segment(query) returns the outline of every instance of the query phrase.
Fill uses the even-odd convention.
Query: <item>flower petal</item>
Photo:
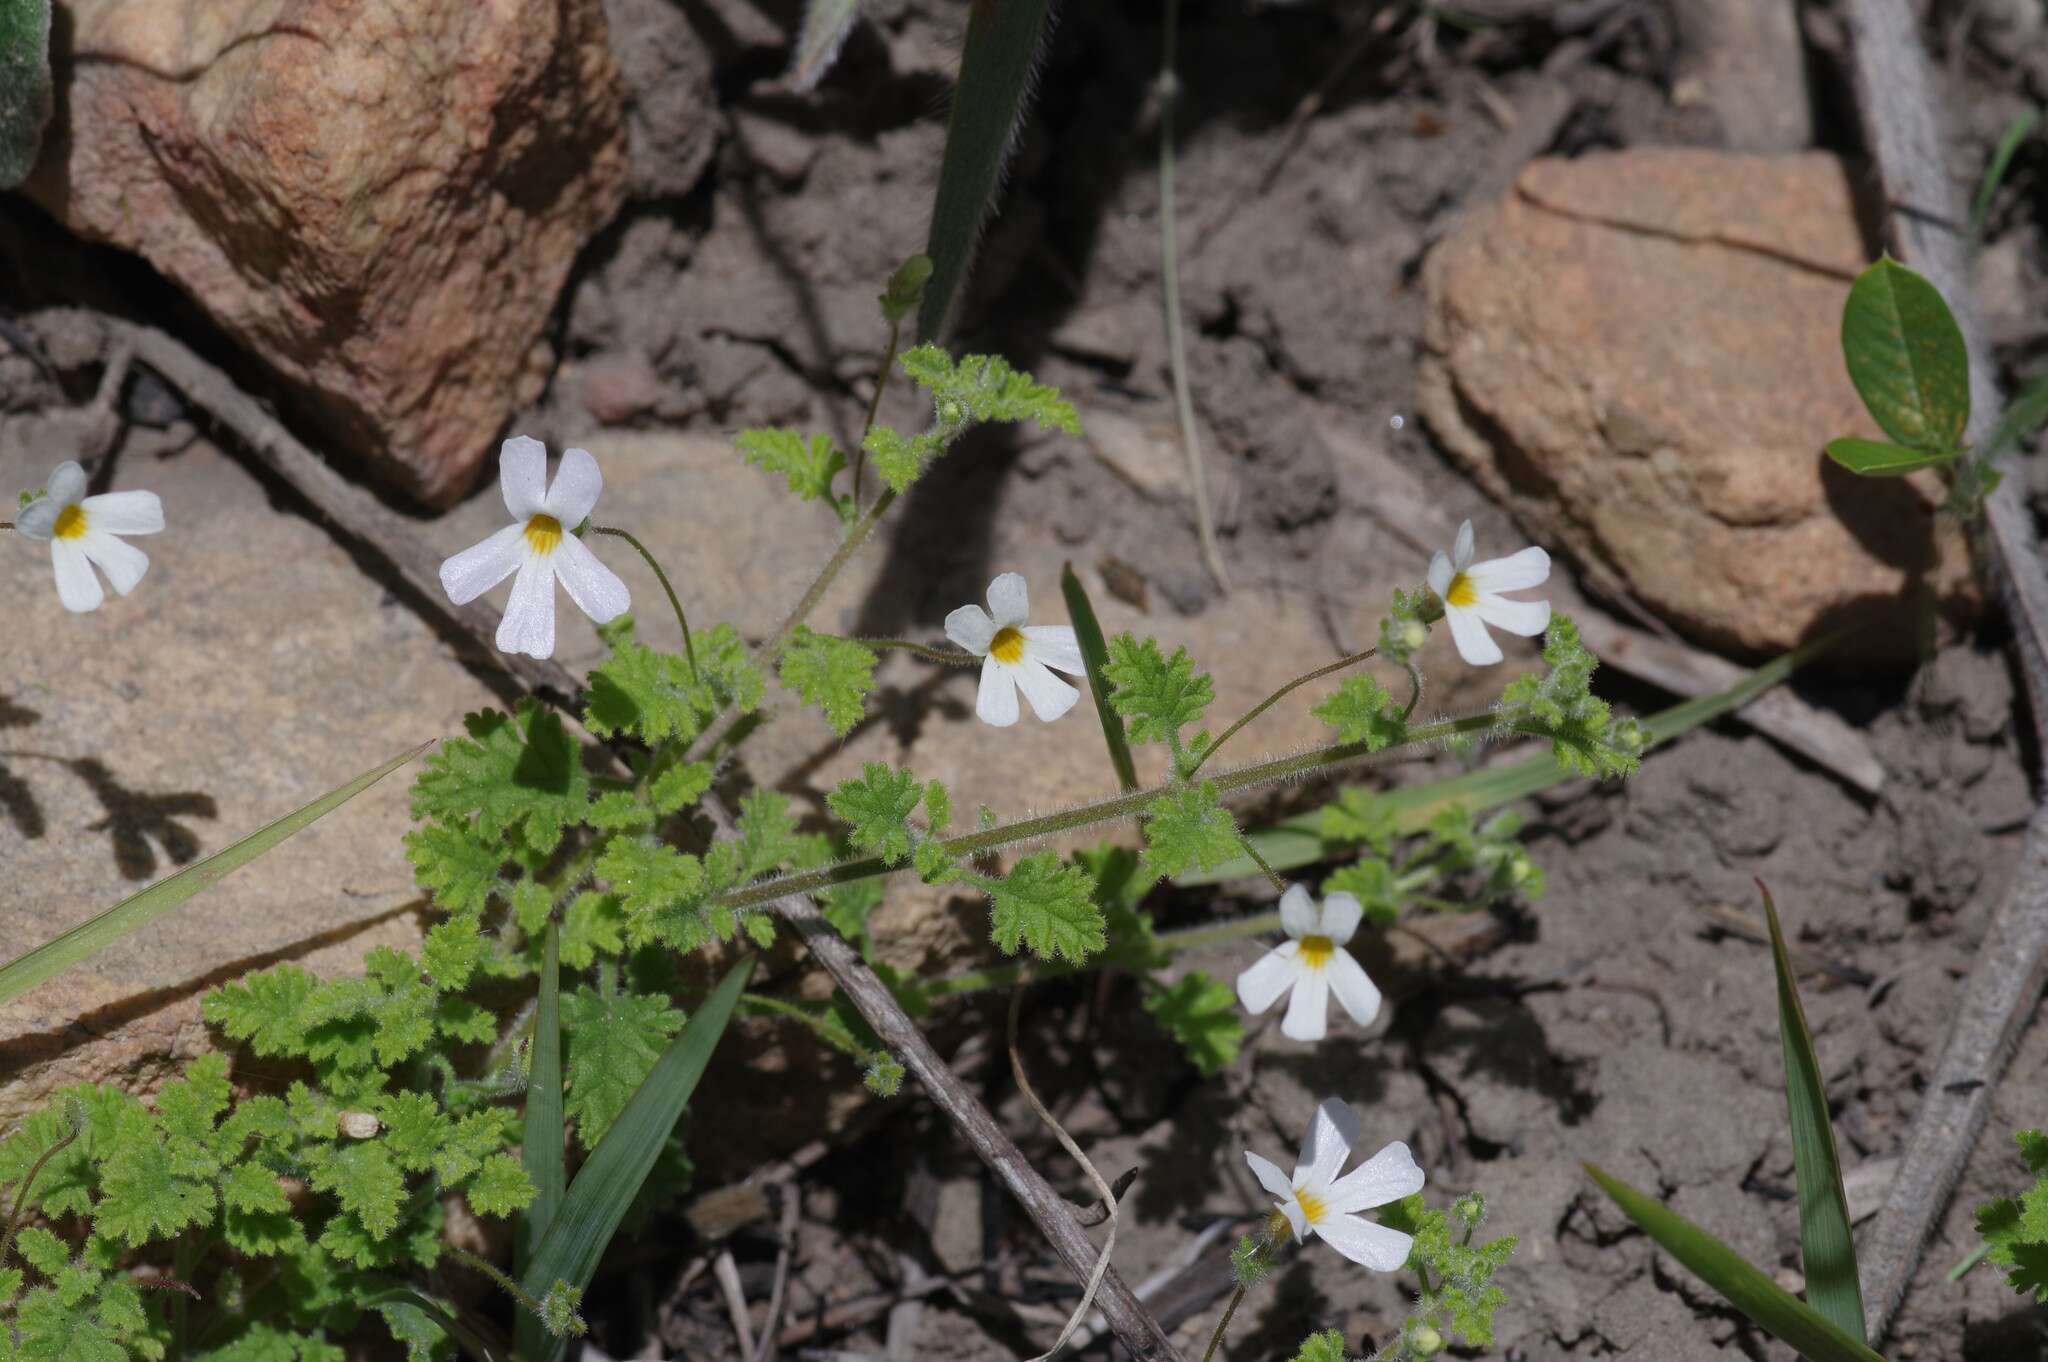
[[[1016,724],[1020,714],[1016,680],[1013,670],[992,658],[983,661],[975,712],[982,721],[997,727],[1007,727]]]
[[[1300,972],[1293,989],[1289,1005],[1281,1024],[1282,1035],[1297,1041],[1310,1042],[1323,1040],[1327,1032],[1328,979],[1326,969],[1305,967]]]
[[[1452,559],[1454,568],[1461,571],[1471,564],[1474,553],[1474,533],[1470,519],[1462,522],[1456,535],[1452,552]]]
[[[1368,1160],[1332,1184],[1326,1204],[1333,1213],[1346,1214],[1383,1206],[1419,1192],[1426,1182],[1425,1175],[1416,1163],[1408,1146],[1404,1142],[1394,1141],[1385,1146]]]
[[[519,565],[510,599],[496,636],[497,647],[503,652],[545,658],[553,654],[555,635],[555,575],[548,561],[529,554]]]
[[[165,527],[161,501],[155,493],[139,490],[131,490],[86,497],[79,503],[87,515],[89,528],[117,535],[143,535],[161,532]]]
[[[1550,602],[1513,600],[1483,592],[1470,610],[1485,623],[1523,637],[1533,637],[1540,634],[1548,627],[1551,611]]]
[[[66,609],[75,613],[83,613],[98,609],[104,598],[104,593],[80,543],[75,540],[51,540],[51,553],[53,568],[60,601]]]
[[[1028,622],[1028,592],[1025,579],[1021,574],[1011,572],[999,575],[989,585],[987,596],[990,612],[998,628],[1009,627],[1021,628]]]
[[[48,541],[53,538],[55,522],[66,505],[48,496],[41,496],[24,506],[16,516],[15,529],[25,537],[39,542]]]
[[[46,490],[50,498],[61,507],[79,502],[87,492],[88,478],[81,465],[75,461],[66,461],[53,469],[46,483]]]
[[[1069,711],[1079,699],[1078,689],[1057,677],[1028,653],[1013,669],[1018,689],[1023,692],[1036,716],[1043,722],[1055,721]]]
[[[1236,977],[1236,990],[1240,1002],[1251,1015],[1263,1014],[1295,983],[1301,973],[1298,942],[1289,941],[1277,949],[1268,952]]]
[[[1306,886],[1293,883],[1283,893],[1279,905],[1279,914],[1283,928],[1292,939],[1316,934],[1321,920],[1313,898]]]
[[[1355,1022],[1362,1026],[1369,1025],[1375,1020],[1381,1005],[1381,994],[1357,960],[1348,950],[1340,947],[1333,954],[1326,968],[1330,991]]]
[[[1361,1136],[1363,1123],[1357,1112],[1341,1100],[1331,1097],[1319,1104],[1294,1174],[1293,1184],[1326,1187],[1334,1181],[1338,1172]]]
[[[1025,626],[1021,631],[1027,643],[1026,656],[1044,665],[1077,677],[1086,675],[1086,666],[1074,629],[1067,625]]]
[[[522,522],[502,529],[472,547],[445,560],[439,573],[444,590],[455,605],[466,604],[496,585],[517,570],[526,559]]]
[[[1279,1167],[1256,1152],[1246,1151],[1246,1159],[1261,1186],[1272,1195],[1283,1200],[1293,1199],[1294,1193],[1291,1184]]]
[[[508,511],[514,520],[523,523],[533,515],[543,510],[546,492],[546,446],[540,441],[524,435],[507,438],[501,445],[500,468],[501,492]]]
[[[1549,556],[1542,547],[1532,546],[1507,557],[1473,564],[1465,571],[1475,590],[1482,592],[1505,592],[1537,586],[1546,581],[1550,575],[1551,563]]]
[[[1338,891],[1328,895],[1323,902],[1320,915],[1319,934],[1328,937],[1336,946],[1342,946],[1352,938],[1362,920],[1364,910],[1358,899],[1348,892]]]
[[[977,656],[985,656],[996,631],[996,626],[986,611],[979,605],[969,604],[950,612],[944,620],[944,631],[948,639],[963,649]]]
[[[565,534],[551,558],[555,575],[576,605],[599,624],[607,623],[627,611],[631,604],[629,589],[610,568],[597,558],[584,541],[571,534]]]
[[[148,569],[149,559],[143,551],[88,523],[87,532],[76,541],[87,558],[102,570],[116,593],[125,596],[137,586]]]
[[[1496,642],[1492,640],[1479,616],[1465,607],[1446,607],[1445,616],[1458,652],[1467,665],[1482,666],[1497,664],[1503,660],[1503,655]]]
[[[1315,1232],[1340,1254],[1368,1269],[1383,1272],[1397,1272],[1407,1261],[1413,1245],[1412,1236],[1354,1215],[1326,1215],[1315,1226]]]
[[[1298,1199],[1290,1194],[1289,1198],[1281,1204],[1280,1208],[1290,1225],[1296,1242],[1304,1241],[1308,1233],[1308,1226],[1305,1214],[1299,1203]]]
[[[572,448],[565,451],[541,509],[557,520],[565,531],[573,530],[590,516],[602,492],[603,478],[596,460],[587,450]]]
[[[1432,592],[1440,599],[1446,598],[1455,572],[1447,555],[1440,551],[1433,555],[1426,573],[1427,584]]]

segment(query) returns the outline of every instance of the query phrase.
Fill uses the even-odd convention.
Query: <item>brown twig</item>
[[[2040,993],[2044,955],[2048,955],[2048,804],[2030,820],[2021,857],[1967,979],[1959,989],[1956,1020],[1913,1124],[1896,1180],[1862,1257],[1861,1277],[1873,1338],[1884,1335],[1989,1115],[1994,1086]],[[1915,27],[1914,8],[1891,0],[1851,0],[1848,8],[1857,99],[1890,215],[1889,232],[1893,253],[1926,276],[1950,304],[1968,346],[1972,410],[1967,437],[1975,445],[1993,428],[2001,406],[1994,363],[1969,284],[1967,244],[1955,225],[1963,220],[1948,165],[1928,63]],[[1994,583],[2012,624],[2038,741],[2048,739],[2048,585],[2017,479],[2009,477],[1987,501],[1985,537]]]
[[[347,483],[222,373],[169,335],[146,326],[109,318],[109,330],[134,346],[135,356],[208,413],[322,513],[338,531],[378,554],[431,607],[486,646],[495,636],[501,613],[483,599],[455,608],[438,588],[440,555],[416,539],[407,525],[365,491]],[[847,995],[886,1047],[894,1053],[1023,1207],[1076,1278],[1086,1281],[1095,1266],[1095,1250],[1067,1203],[1052,1190],[984,1107],[946,1066],[877,975],[827,921],[809,896],[791,895],[764,906],[783,919]],[[1096,1304],[1136,1362],[1178,1358],[1163,1329],[1113,1271],[1106,1274]],[[497,655],[519,682],[575,717],[576,680],[554,660]],[[714,792],[702,808],[719,835],[735,834],[730,807]],[[894,496],[885,492],[862,520],[869,529]],[[865,534],[843,541],[839,554],[847,557]]]
[[[801,1205],[800,1189],[793,1186],[784,1190],[778,1229],[778,1251],[767,1311],[758,1346],[753,1355],[753,1362],[773,1362],[778,1350],[777,1333],[786,1299],[789,1273],[794,1251]]]

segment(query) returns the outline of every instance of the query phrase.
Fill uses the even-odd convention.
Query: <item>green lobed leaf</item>
[[[269,851],[417,756],[431,744],[421,744],[326,794],[247,837],[145,889],[39,947],[0,966],[0,1004],[8,1001],[98,952],[112,942],[176,908],[237,869]]]
[[[655,1163],[689,1100],[727,1024],[752,968],[751,958],[734,965],[664,1054],[570,1185],[561,1206],[521,1279],[522,1288],[535,1299],[549,1297],[559,1282],[578,1294],[589,1284],[604,1251]],[[565,1345],[559,1336],[528,1358],[528,1362],[558,1362]]]
[[[1588,1162],[1581,1165],[1622,1211],[1675,1259],[1723,1297],[1747,1318],[1800,1353],[1809,1362],[1884,1362],[1881,1357],[1860,1340],[1849,1335],[1820,1312],[1790,1294],[1721,1241],[1660,1202]]]
[[[1222,806],[1215,783],[1204,781],[1173,787],[1147,805],[1142,870],[1149,879],[1169,878],[1192,868],[1211,869],[1237,856],[1241,850],[1238,827],[1231,813]]]
[[[1346,679],[1334,694],[1310,711],[1313,716],[1336,729],[1338,742],[1349,744],[1363,741],[1371,753],[1406,740],[1408,719],[1385,686],[1369,675],[1356,675]]]
[[[1953,451],[1962,440],[1970,412],[1967,350],[1957,323],[1939,292],[1923,277],[1886,255],[1866,269],[1851,287],[1842,318],[1841,341],[1848,374],[1874,420],[1892,441],[1912,448],[1935,452]]]
[[[836,732],[844,737],[864,715],[864,699],[873,688],[873,673],[877,659],[874,651],[852,640],[817,633],[804,626],[797,626],[784,650],[780,665],[780,683],[799,694],[804,702],[819,706]]]
[[[1003,880],[975,880],[992,897],[992,939],[1007,954],[1016,954],[1021,944],[1043,959],[1064,958],[1079,964],[1106,945],[1105,918],[1092,898],[1093,878],[1082,868],[1064,863],[1053,852],[1041,852],[1020,858]]]
[[[659,652],[635,642],[632,617],[623,615],[598,631],[613,651],[613,656],[590,674],[584,725],[599,739],[627,734],[652,747],[672,739],[684,743],[697,736],[723,708],[749,712],[760,705],[766,682],[750,661],[747,646],[731,625],[722,623],[695,633],[693,643],[698,668],[693,672],[682,655]]]
[[[2015,1291],[2033,1296],[2037,1302],[2048,1303],[2048,1137],[2038,1130],[2022,1130],[2015,1135],[2030,1174],[2036,1178],[2034,1187],[2017,1198],[2000,1199],[1978,1206],[1975,1225],[1985,1244],[1989,1260],[2007,1269],[2007,1282]]]
[[[567,1116],[574,1122],[578,1139],[585,1149],[594,1148],[618,1117],[660,1057],[669,1040],[685,1022],[684,1014],[670,1006],[666,997],[618,989],[595,989],[584,987],[561,998],[561,1017],[566,1039]]]
[[[791,491],[801,499],[834,501],[831,486],[834,476],[847,466],[845,458],[834,446],[830,437],[822,434],[812,435],[808,440],[794,432],[777,429],[749,429],[741,432],[734,441],[748,463],[765,471],[784,475]]]
[[[1320,1333],[1311,1335],[1303,1341],[1293,1357],[1292,1362],[1347,1362],[1343,1333],[1335,1328]]]
[[[1110,701],[1111,684],[1104,675],[1108,654],[1103,635],[1088,594],[1069,562],[1062,567],[1061,589],[1084,661],[1089,688],[1120,787],[1126,794],[1140,788],[1123,718]]]
[[[1859,475],[1877,477],[1900,476],[1925,468],[1939,466],[1954,462],[1958,455],[1954,449],[1924,451],[1893,444],[1854,437],[1841,437],[1830,441],[1825,447],[1827,455],[1838,464]]]
[[[927,790],[909,770],[895,770],[881,762],[866,762],[860,777],[843,781],[826,798],[833,813],[850,825],[849,835],[853,844],[894,866],[908,859],[918,836],[908,819],[925,795]]]
[[[1195,969],[1169,985],[1158,987],[1147,993],[1142,1004],[1155,1021],[1179,1043],[1203,1077],[1212,1076],[1228,1066],[1240,1052],[1245,1031],[1234,987]]]
[[[1177,647],[1171,657],[1164,656],[1154,639],[1139,639],[1127,632],[1108,641],[1109,661],[1102,672],[1114,688],[1109,702],[1125,718],[1130,742],[1179,744],[1181,729],[1198,721],[1214,697],[1212,683],[1207,673],[1198,673],[1184,647]]]
[[[1858,1343],[1867,1341],[1850,1217],[1822,1077],[1775,904],[1768,890],[1759,884],[1771,937],[1801,1228],[1802,1264],[1810,1305]]]
[[[582,767],[580,750],[557,714],[531,699],[521,701],[514,716],[495,711],[476,712],[464,718],[469,738],[445,740],[440,751],[429,757],[413,787],[412,816],[460,826],[473,822],[477,836],[486,841],[514,832],[537,854],[546,855],[558,845],[565,829],[583,821],[589,801],[589,777]]]

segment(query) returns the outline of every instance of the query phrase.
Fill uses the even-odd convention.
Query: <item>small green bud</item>
[[[883,294],[878,299],[885,320],[897,322],[919,306],[933,269],[933,263],[929,256],[920,253],[909,258],[892,275]]]
[[[1409,620],[1401,627],[1400,637],[1402,644],[1411,652],[1423,646],[1428,636],[1427,626],[1416,620]]]
[[[1468,1229],[1478,1229],[1485,1217],[1485,1205],[1483,1197],[1478,1192],[1469,1192],[1453,1201],[1451,1208],[1451,1216]],[[1528,868],[1526,858],[1521,858],[1515,878],[1519,881],[1526,876],[1519,872]]]
[[[1433,1327],[1423,1324],[1411,1335],[1410,1344],[1415,1355],[1426,1358],[1440,1353],[1444,1348],[1445,1342],[1441,1334]]]
[[[865,1086],[875,1095],[886,1098],[893,1097],[899,1092],[905,1073],[904,1067],[888,1052],[879,1052],[871,1058],[864,1075]]]

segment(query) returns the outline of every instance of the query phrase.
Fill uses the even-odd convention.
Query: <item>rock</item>
[[[1424,270],[1430,309],[1418,406],[1444,447],[1542,543],[1568,553],[1597,592],[1645,605],[1703,644],[1750,657],[1788,648],[1817,633],[1847,625],[1847,655],[1904,662],[1917,654],[1916,602],[1925,588],[1951,623],[1972,616],[1980,600],[1961,533],[1932,515],[1940,490],[1926,473],[1903,480],[1857,480],[1825,460],[1823,443],[1842,434],[1878,435],[1843,370],[1837,328],[1849,282],[1866,261],[1845,169],[1820,153],[1772,158],[1662,148],[1530,164],[1508,198],[1478,211],[1431,254]]]
[[[0,690],[0,953],[10,957],[76,925],[178,867],[214,852],[418,742],[458,731],[462,714],[494,702],[429,625],[372,579],[317,525],[277,512],[263,483],[200,442],[171,459],[123,458],[113,485],[158,491],[169,523],[166,533],[137,541],[152,561],[136,592],[87,615],[68,615],[57,602],[45,546],[0,534],[0,590],[9,602],[11,647]],[[0,1130],[8,1129],[52,1088],[84,1080],[146,1089],[210,1043],[197,1004],[206,987],[287,959],[327,974],[354,970],[373,945],[417,948],[419,897],[402,850],[410,772],[402,770],[174,911],[0,1009]],[[50,471],[41,454],[29,462],[15,421],[0,442],[0,489],[36,486]]]
[[[544,374],[531,357],[576,253],[620,204],[626,168],[618,87],[600,0],[429,0],[397,7],[338,0],[158,0],[71,0],[57,27],[56,61],[65,94],[27,193],[74,232],[140,252],[276,373],[332,451],[353,455],[426,502],[444,503],[461,494],[513,408],[537,396]]]
[[[628,136],[630,189],[635,198],[681,198],[696,186],[717,147],[720,127],[711,54],[698,39],[683,7],[670,0],[605,0],[605,13],[624,91],[624,113]]]
[[[1697,0],[1677,8],[1682,50],[1673,102],[1685,91],[1714,114],[1729,150],[1774,153],[1802,151],[1812,144],[1811,94],[1807,84],[1806,59],[1793,0]]]

